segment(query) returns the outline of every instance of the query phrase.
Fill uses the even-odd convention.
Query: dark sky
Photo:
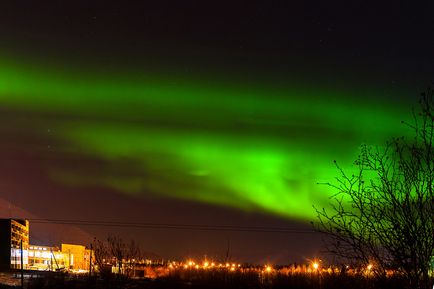
[[[348,169],[361,143],[381,144],[389,137],[407,133],[399,121],[408,118],[420,92],[432,82],[434,70],[434,4],[430,1],[214,1],[37,1],[11,1],[0,6],[0,197],[40,217],[56,219],[76,219],[184,224],[283,227],[304,231],[316,217],[311,205],[324,206],[330,191],[316,183],[332,179],[336,174],[332,161],[337,158]],[[166,256],[224,256],[229,239],[233,257],[241,261],[301,262],[321,253],[320,235],[304,233],[266,233],[87,227],[82,227],[89,235],[103,238],[110,232],[139,240],[144,249]]]

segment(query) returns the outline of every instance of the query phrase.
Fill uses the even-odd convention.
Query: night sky
[[[411,107],[416,106],[419,94],[432,82],[434,73],[434,5],[432,1],[341,1],[214,1],[47,1],[12,1],[0,4],[0,198],[41,218],[145,222],[178,224],[288,227],[298,231],[291,234],[92,227],[80,227],[92,237],[104,238],[109,233],[137,239],[145,250],[167,257],[209,256],[224,257],[229,240],[232,258],[242,261],[289,263],[321,255],[321,236],[307,232],[316,215],[312,206],[324,207],[331,190],[316,183],[332,181],[337,174],[333,159],[349,170],[362,142],[381,146],[388,138],[409,133],[400,121],[411,119]]]

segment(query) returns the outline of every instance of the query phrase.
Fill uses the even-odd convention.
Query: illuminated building
[[[21,246],[22,244],[23,269],[30,270],[43,270],[45,271],[68,270],[78,271],[89,270],[91,251],[84,246],[72,244],[61,244],[61,248],[37,245],[29,245],[29,221],[18,219],[0,219],[0,270],[6,271],[12,269],[21,269]]]
[[[82,270],[89,270],[90,254],[90,250],[85,248],[87,247],[82,245],[68,244],[61,244],[61,251],[68,259],[67,264],[69,264],[69,268],[67,269]]]
[[[29,262],[28,269],[33,270],[37,270],[52,271],[61,270],[69,267],[69,263],[67,261],[70,259],[64,253],[60,251],[58,247],[53,247],[33,245],[29,245],[28,256]]]
[[[0,219],[0,270],[21,269],[21,255],[23,258],[22,262],[23,264],[23,268],[27,270],[28,264],[28,258],[29,236],[29,224],[28,220],[18,219]],[[22,247],[22,253],[21,250],[21,245]]]
[[[89,271],[90,255],[90,250],[85,247],[86,246],[71,244],[61,244],[61,249],[58,247],[54,247],[35,245],[30,245],[28,253],[29,259],[29,264],[28,269],[33,270],[56,271],[62,270],[83,271]]]

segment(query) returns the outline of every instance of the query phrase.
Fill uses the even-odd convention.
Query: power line
[[[62,219],[29,219],[32,223],[49,224],[78,225],[83,226],[113,227],[123,227],[149,229],[164,229],[187,230],[210,231],[223,231],[246,232],[275,233],[301,234],[308,233],[314,233],[317,231],[305,229],[305,230],[293,228],[283,227],[248,226],[213,225],[184,224],[162,223],[125,222],[109,221],[94,221],[84,220]]]

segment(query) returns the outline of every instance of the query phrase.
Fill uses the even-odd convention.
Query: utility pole
[[[57,270],[59,270],[59,266],[56,258],[52,249],[50,249],[52,259],[54,259],[54,260]],[[51,265],[52,271],[55,271],[55,268],[54,270],[53,265]],[[52,260],[50,261],[52,262]]]
[[[70,271],[72,267],[71,264],[71,251],[69,248],[68,251],[69,259],[68,257],[69,261],[68,259],[69,265],[68,263],[69,266],[68,271]]]
[[[24,241],[20,240],[20,251],[21,259],[20,257],[21,267],[21,289],[25,288],[24,287],[24,271],[23,264],[24,266],[23,257],[23,242]]]
[[[89,278],[91,278],[92,270],[92,248],[93,250],[92,246],[92,242],[90,245],[90,250],[89,265]]]

